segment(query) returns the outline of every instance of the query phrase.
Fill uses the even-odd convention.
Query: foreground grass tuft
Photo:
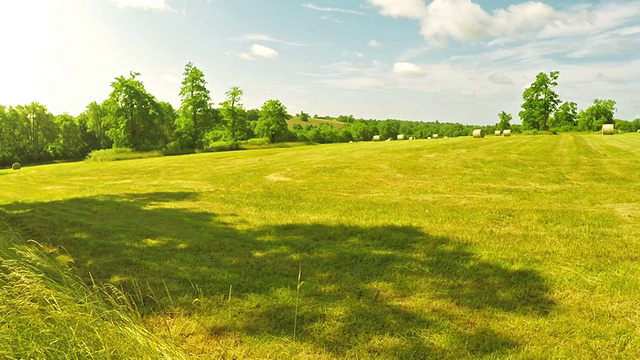
[[[182,354],[163,340],[153,335],[140,324],[140,319],[122,303],[127,304],[126,296],[113,288],[88,287],[49,258],[37,243],[26,244],[7,229],[1,229],[0,234],[0,358],[31,359],[185,359]]]

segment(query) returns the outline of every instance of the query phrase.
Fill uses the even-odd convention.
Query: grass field
[[[38,240],[62,266],[71,267],[86,281],[117,285],[135,301],[145,323],[157,334],[176,343],[192,355],[207,358],[410,359],[435,358],[640,358],[640,133],[606,137],[589,134],[564,134],[557,136],[521,136],[343,144],[204,154],[103,163],[69,163],[0,171],[0,217],[24,238]]]

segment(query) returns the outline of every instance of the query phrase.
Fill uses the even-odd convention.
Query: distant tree
[[[257,122],[260,116],[260,110],[258,109],[250,109],[246,111],[247,115],[247,120],[251,122]]]
[[[256,126],[255,131],[258,136],[268,138],[273,143],[286,140],[288,134],[287,123],[288,116],[286,107],[278,100],[268,100],[262,107],[260,111],[260,117]]]
[[[299,115],[299,117],[301,121],[308,122],[309,120],[309,114],[308,114],[303,111],[301,111]]]
[[[107,117],[107,111],[104,105],[94,101],[87,105],[86,109],[79,117],[78,122],[81,127],[86,125],[86,132],[91,133],[90,137],[85,134],[85,141],[91,150],[102,149],[106,149],[112,147],[113,142],[107,135],[108,130],[110,129]]]
[[[594,104],[585,110],[581,111],[578,116],[578,126],[580,130],[589,131],[596,131],[600,129],[603,124],[614,124],[614,114],[616,110],[615,106],[616,102],[613,100],[605,100],[595,99]]]
[[[560,72],[553,71],[548,74],[542,72],[538,74],[535,81],[524,91],[522,96],[524,101],[521,106],[522,110],[519,114],[522,121],[523,126],[527,129],[548,130],[550,119],[556,110],[560,101],[559,97],[553,89],[557,84],[557,80]]]
[[[577,104],[574,102],[564,102],[557,110],[554,115],[549,128],[568,128],[575,127],[577,123]]]
[[[58,129],[58,136],[51,146],[51,150],[54,157],[58,159],[79,159],[85,156],[85,146],[80,127],[74,118],[68,114],[55,116],[54,121]]]
[[[204,148],[204,136],[213,128],[215,118],[212,113],[210,104],[211,102],[209,90],[206,87],[206,82],[202,71],[189,62],[185,67],[181,90],[179,94],[181,98],[181,105],[179,111],[179,116],[176,120],[175,125],[175,138],[185,147],[200,149]]]
[[[243,94],[243,91],[237,87],[233,87],[225,93],[227,98],[224,102],[220,103],[221,107],[221,113],[229,134],[233,142],[236,142],[244,137],[246,133],[247,119],[246,113],[241,102],[241,98]]]
[[[502,112],[498,114],[499,120],[499,121],[496,125],[496,130],[500,130],[500,131],[508,129],[511,129],[511,122],[513,118],[512,115],[502,111]]]
[[[26,106],[19,105],[14,108],[9,108],[9,122],[16,126],[13,133],[17,141],[14,148],[16,155],[21,155],[24,160],[33,161],[38,161],[49,160],[52,158],[51,145],[55,140],[57,136],[57,128],[53,120],[53,116],[44,105],[34,102]]]
[[[111,85],[113,89],[108,99],[104,105],[108,113],[107,118],[108,130],[107,135],[113,142],[113,147],[126,147],[142,151],[158,149],[162,147],[161,137],[161,128],[159,124],[162,110],[155,97],[146,91],[142,82],[136,79],[140,74],[131,71],[129,79],[122,76],[118,77]]]

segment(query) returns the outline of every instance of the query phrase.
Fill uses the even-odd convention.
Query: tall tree
[[[572,127],[576,126],[577,114],[577,104],[574,102],[564,102],[557,110],[554,115],[550,127]]]
[[[161,132],[159,124],[160,116],[162,110],[155,97],[146,91],[142,82],[136,79],[139,73],[131,72],[129,78],[119,76],[111,85],[113,90],[105,104],[105,108],[108,112],[107,119],[109,129],[106,134],[113,142],[113,147],[127,147],[136,150],[152,150],[161,148]]]
[[[74,118],[68,114],[65,114],[54,117],[55,124],[58,128],[58,136],[51,146],[51,150],[54,156],[58,159],[80,159],[87,154],[82,152],[85,148],[85,144],[82,136],[80,127]]]
[[[180,92],[181,102],[181,106],[179,110],[179,118],[175,121],[176,133],[176,137],[181,138],[183,143],[188,139],[190,143],[184,145],[190,147],[201,149],[204,147],[204,138],[207,132],[213,128],[214,117],[211,110],[211,102],[209,90],[205,87],[207,83],[204,78],[204,73],[190,62],[185,66],[184,77]]]
[[[553,71],[548,74],[542,72],[537,75],[535,80],[530,87],[524,90],[522,97],[524,101],[521,106],[522,110],[519,115],[525,128],[527,129],[548,130],[550,119],[556,110],[560,101],[559,97],[553,88],[557,85],[557,80],[560,72]]]
[[[278,100],[269,100],[264,103],[260,111],[260,117],[256,126],[255,131],[258,136],[268,138],[273,143],[285,140],[288,132],[286,120],[289,118],[286,107]]]
[[[512,115],[502,111],[502,112],[498,114],[499,120],[499,121],[496,125],[496,129],[501,131],[502,130],[511,129],[511,122],[513,118]]]
[[[94,101],[87,105],[86,109],[81,115],[80,123],[85,122],[87,131],[91,133],[95,143],[88,144],[92,150],[105,149],[112,147],[113,142],[107,135],[108,130],[110,129],[107,120],[107,112],[104,105]]]
[[[580,112],[578,116],[578,125],[579,129],[589,131],[596,131],[600,129],[603,124],[614,124],[614,114],[616,110],[615,106],[616,102],[613,100],[604,100],[596,99],[592,106]]]
[[[233,142],[237,142],[239,139],[243,138],[246,133],[247,119],[246,111],[244,110],[241,102],[241,98],[243,94],[243,91],[237,87],[233,87],[228,91],[226,93],[226,100],[220,104],[222,108],[221,111],[226,127]]]

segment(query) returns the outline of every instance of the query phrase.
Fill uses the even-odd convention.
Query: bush
[[[87,157],[87,161],[101,162],[108,161],[113,161],[134,159],[138,159],[156,157],[160,157],[164,155],[159,151],[143,152],[135,152],[131,149],[127,148],[112,148],[114,149],[93,150]]]
[[[270,140],[267,138],[254,138],[247,140],[246,144],[247,143],[249,145],[266,145],[270,144]]]

